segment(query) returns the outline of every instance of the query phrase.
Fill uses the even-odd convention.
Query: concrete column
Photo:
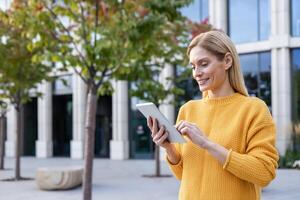
[[[174,97],[173,95],[169,95],[165,100],[159,107],[160,110],[166,117],[171,123],[175,123],[175,106],[172,104],[171,104],[174,99]],[[167,64],[162,71],[162,72],[160,76],[160,82],[162,82],[165,88],[170,88],[174,85],[173,84],[170,80],[167,80],[168,77],[174,77],[175,73],[174,68],[174,66]],[[164,160],[165,159],[165,155],[166,153],[164,148],[160,148],[160,160]]]
[[[50,82],[45,82],[40,85],[39,86],[39,91],[42,92],[43,96],[39,98],[38,99],[38,139],[36,142],[36,157],[43,158],[51,157],[53,154],[52,130],[52,83]]]
[[[271,35],[270,39],[271,41],[271,45],[278,48],[283,47],[287,47],[289,43],[290,35],[290,14],[289,1],[276,0],[272,0],[270,1],[271,5]]]
[[[85,84],[81,78],[76,74],[74,72],[72,82],[73,80],[73,135],[71,143],[71,158],[76,159],[83,159],[84,151],[84,136],[86,104],[86,98],[87,88]]]
[[[173,104],[171,104],[174,99],[174,96],[170,94],[160,106],[159,108],[162,113],[173,123],[175,123],[175,108]],[[172,88],[173,86],[173,82],[169,80],[166,79],[170,77],[172,77],[171,78],[175,76],[174,66],[170,65],[171,64],[166,64],[160,75],[160,81],[164,86],[166,88]]]
[[[289,145],[290,145],[292,129],[291,108],[291,89],[290,52],[288,47],[289,45],[289,1],[271,0],[271,35],[272,57],[272,68],[271,72],[272,88],[272,113],[276,124],[277,132],[277,143],[276,145],[279,151],[280,155],[284,155]]]
[[[15,157],[15,153],[16,135],[16,127],[17,113],[13,106],[11,105],[9,105],[7,115],[7,123],[6,128],[7,126],[7,139],[5,143],[5,156],[8,157]]]
[[[129,125],[129,118],[128,120],[129,115],[128,106],[129,106],[128,101],[128,82],[126,81],[117,81],[113,83],[113,84],[115,91],[112,97],[113,101],[112,106],[113,106],[112,111],[113,109],[113,137],[111,141],[110,142],[110,158],[114,160],[121,160],[128,159],[129,157],[129,143],[128,139]]]
[[[212,24],[214,28],[220,29],[227,33],[227,1],[225,0],[209,0],[209,23]]]

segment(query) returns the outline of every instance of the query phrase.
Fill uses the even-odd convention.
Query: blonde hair
[[[216,56],[219,60],[223,60],[226,53],[230,53],[232,57],[233,61],[232,66],[228,70],[228,76],[229,82],[234,91],[239,93],[245,96],[249,96],[245,84],[242,72],[241,71],[240,63],[238,54],[234,45],[230,38],[224,33],[220,31],[214,30],[199,34],[193,39],[189,45],[187,51],[187,55],[189,56],[192,49],[196,46],[203,48],[211,53]],[[206,90],[203,94],[204,98],[209,94]]]

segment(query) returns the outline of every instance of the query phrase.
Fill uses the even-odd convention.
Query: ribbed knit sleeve
[[[177,143],[174,143],[175,148],[178,152],[180,156],[180,161],[178,163],[174,164],[171,163],[168,159],[167,154],[166,156],[166,160],[168,164],[170,169],[174,175],[178,180],[180,180],[182,179],[183,163],[181,147],[181,144]],[[176,121],[176,125],[181,119],[182,121],[184,118],[184,114],[182,106],[179,111],[178,116]]]
[[[246,150],[244,154],[243,154],[230,150],[223,168],[227,170],[239,178],[263,187],[269,184],[272,179],[276,177],[275,171],[278,166],[277,162],[279,158],[277,151],[275,147],[275,126],[270,115],[268,110],[265,106],[260,109],[260,114],[256,115],[252,123],[247,136],[247,141]]]
[[[175,145],[174,143],[176,150],[179,152],[180,156],[180,161],[178,163],[174,164],[171,163],[168,159],[167,154],[166,156],[166,160],[168,164],[170,169],[174,175],[178,180],[181,180],[182,179],[183,163],[182,157],[181,154],[181,149],[180,144],[176,143]]]

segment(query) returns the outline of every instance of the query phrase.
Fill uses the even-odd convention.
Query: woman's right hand
[[[160,126],[162,127],[159,129],[158,128],[158,123],[156,119],[151,117],[148,117],[147,120],[147,124],[150,130],[151,130],[151,134],[153,141],[156,145],[160,146],[166,149],[170,147],[171,145],[167,138],[168,136],[168,132],[166,131],[164,126]]]

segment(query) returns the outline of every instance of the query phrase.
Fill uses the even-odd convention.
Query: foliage
[[[201,24],[189,21],[180,14],[179,9],[191,2],[191,0],[175,1],[123,0],[125,1],[112,0],[108,1],[102,0],[92,1],[72,0],[62,0],[57,3],[50,3],[44,0],[29,0],[31,7],[36,9],[31,13],[36,18],[32,20],[34,35],[39,35],[40,40],[32,45],[32,49],[43,47],[50,49],[40,53],[39,57],[34,58],[38,60],[46,60],[57,63],[63,71],[71,67],[79,74],[84,81],[96,87],[98,94],[103,95],[112,93],[111,78],[135,81],[136,89],[132,91],[131,95],[160,103],[169,93],[177,95],[185,92],[171,85],[166,88],[152,77],[158,76],[165,64],[185,66],[187,62],[185,51],[189,40],[197,34],[211,29],[210,25],[206,23]],[[168,79],[175,81],[173,76]],[[157,96],[152,91],[156,91]]]
[[[7,103],[5,101],[1,100],[0,101],[0,117],[5,116],[7,111]]]
[[[297,160],[300,160],[300,126],[299,122],[294,122],[296,123],[293,123],[292,144],[291,145],[286,152],[285,155],[280,157],[279,163],[279,167],[286,168],[292,168],[293,163]]]
[[[31,26],[31,14],[32,10],[27,7],[27,1],[15,0],[9,10],[5,11],[0,10],[0,39],[1,37],[0,49],[0,101],[6,101],[13,105],[16,111],[16,124],[15,135],[16,139],[15,146],[15,178],[12,180],[19,180],[23,179],[20,174],[20,160],[21,138],[21,106],[25,103],[30,100],[31,93],[34,92],[39,96],[41,94],[31,89],[37,88],[37,84],[44,80],[50,80],[49,75],[52,69],[51,65],[42,64],[42,60],[35,59],[42,48],[30,48],[35,41],[38,35],[30,34],[32,33]]]
[[[99,88],[98,93],[105,94],[112,92],[111,82],[111,78],[128,80],[147,79],[152,79],[153,66],[160,68],[166,63],[177,64],[182,61],[183,48],[179,46],[186,43],[187,33],[182,29],[186,24],[178,9],[190,2],[190,0],[178,1],[169,1],[129,0],[123,1],[111,0],[107,1],[101,0],[94,1],[70,0],[62,0],[61,3],[51,3],[41,0],[29,0],[31,7],[36,9],[33,13],[36,19],[33,23],[35,34],[40,34],[41,40],[35,43],[30,47],[34,49],[42,46],[55,51],[41,52],[40,56],[35,59],[42,60],[46,59],[51,62],[60,63],[60,67],[66,71],[70,66],[78,73],[85,82]],[[40,25],[45,23],[45,27]]]
[[[186,51],[189,41],[195,37],[199,34],[206,32],[213,29],[212,25],[209,24],[207,19],[201,22],[193,22],[186,18],[181,16],[178,24],[177,25],[177,31],[173,31],[173,35],[169,38],[173,38],[174,44],[171,40],[172,48],[177,51],[169,54],[163,62],[158,63],[150,64],[150,68],[143,69],[143,72],[137,73],[138,75],[134,80],[133,86],[131,89],[131,95],[138,97],[143,100],[153,102],[157,105],[162,103],[173,104],[177,106],[182,104],[182,99],[187,100],[192,99],[195,93],[195,89],[189,87],[191,84],[191,69],[185,67],[187,64],[187,56],[185,55]],[[158,78],[163,68],[167,63],[175,68],[181,68],[181,72],[179,73],[176,72],[172,75],[164,80]],[[175,98],[170,101],[166,101],[166,99],[169,95],[173,95]]]
[[[0,95],[1,99],[8,99],[17,109],[20,103],[24,103],[29,100],[30,93],[32,89],[37,87],[37,83],[40,83],[42,80],[49,79],[47,75],[51,71],[51,67],[44,65],[39,62],[35,62],[34,58],[39,50],[38,48],[33,50],[27,47],[32,43],[32,38],[27,33],[28,18],[31,15],[29,10],[24,9],[21,5],[17,6],[15,4],[9,11],[0,11],[0,36],[1,40],[0,47],[0,53],[1,57],[0,62],[0,89],[1,93]]]
[[[289,149],[288,149],[285,154],[285,155],[280,157],[279,162],[279,168],[292,168],[293,163],[297,160],[300,160],[300,152],[293,151]]]
[[[84,185],[84,198],[91,199],[91,193],[92,154],[94,130],[95,126],[96,94],[107,94],[112,92],[111,79],[120,80],[137,81],[138,89],[154,89],[164,94],[165,90],[159,85],[148,80],[153,80],[153,75],[159,73],[166,64],[174,65],[183,62],[183,45],[188,37],[188,31],[183,31],[186,24],[178,9],[192,1],[186,0],[179,1],[171,0],[166,1],[152,0],[61,0],[54,3],[44,0],[28,0],[32,13],[32,28],[30,34],[39,36],[37,41],[29,46],[32,50],[44,48],[34,60],[53,62],[59,70],[68,70],[72,68],[82,79],[86,83],[88,90],[86,125]],[[162,96],[150,95],[156,99],[164,98]]]

